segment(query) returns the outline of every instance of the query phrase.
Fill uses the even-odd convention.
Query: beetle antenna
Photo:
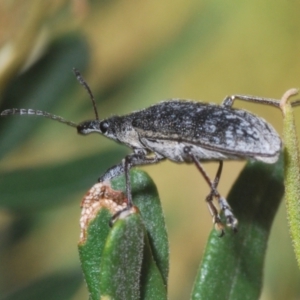
[[[73,68],[73,71],[76,77],[79,82],[87,91],[91,99],[95,114],[96,120],[99,120],[99,118],[96,105],[95,99],[91,90],[89,86],[85,80],[83,78],[79,71],[75,68]]]
[[[54,115],[44,111],[29,109],[20,109],[14,108],[12,109],[8,109],[1,112],[1,116],[16,115],[33,115],[45,117],[51,119],[68,125],[73,127],[77,127],[78,126],[76,123],[69,121],[68,121],[61,117],[56,115]]]

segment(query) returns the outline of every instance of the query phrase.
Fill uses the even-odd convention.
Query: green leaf
[[[111,229],[108,226],[109,221],[114,213],[102,207],[95,218],[88,224],[86,241],[79,244],[79,252],[83,270],[90,294],[90,299],[108,298],[117,299],[167,299],[167,294],[166,283],[169,254],[167,236],[162,211],[156,189],[148,175],[141,171],[133,170],[131,173],[131,177],[133,196],[133,201],[139,210],[125,217],[122,217],[117,220]],[[124,175],[112,180],[112,185],[115,190],[124,190],[125,186]],[[150,231],[146,230],[150,225],[156,227],[155,229],[150,227]],[[158,223],[158,227],[155,226],[155,219]],[[152,244],[149,240],[150,236],[152,239]],[[159,245],[162,249],[156,249]],[[156,257],[154,254],[156,250]]]
[[[134,204],[138,207],[141,213],[144,225],[148,234],[149,241],[154,259],[163,277],[165,285],[167,285],[169,268],[169,247],[167,233],[162,209],[156,187],[153,181],[146,173],[139,170],[133,169],[131,172],[131,179],[133,200]],[[112,188],[123,191],[125,194],[125,180],[124,176],[122,176],[112,180]]]
[[[144,239],[144,229],[142,221],[138,213],[134,213],[126,217],[127,218],[117,220],[108,236],[102,257],[100,271],[101,269],[100,283],[101,297],[104,299],[113,299],[117,300],[128,299],[140,299],[140,284],[142,263],[143,259]]]
[[[293,114],[293,110],[290,103],[288,101],[285,105],[283,110],[284,114],[284,120],[283,133],[285,149],[284,148],[285,176],[285,200],[287,211],[287,216],[290,232],[295,253],[299,268],[300,268],[300,178],[299,155],[299,147],[298,141]]]
[[[144,256],[142,268],[141,287],[141,299],[146,300],[159,299],[161,300],[168,299],[167,294],[167,288],[161,273],[154,259],[149,241],[147,235],[145,235],[145,239]]]
[[[210,235],[202,261],[196,279],[192,295],[192,299],[232,299],[236,300],[241,299],[258,299],[261,291],[264,260],[266,251],[268,238],[272,222],[284,192],[283,179],[283,157],[274,165],[269,165],[258,162],[249,162],[238,178],[229,195],[228,200],[235,214],[239,221],[238,229],[238,233],[227,232],[224,237],[220,238],[214,229]]]
[[[34,282],[25,287],[15,291],[5,296],[0,298],[2,300],[31,300],[35,299],[52,300],[64,300],[73,299],[74,295],[82,282],[82,274],[77,270],[73,270],[63,273],[55,273]]]
[[[91,182],[96,182],[97,179],[105,170],[116,162],[121,160],[125,153],[124,149],[118,149],[109,151],[102,153],[100,160],[98,154],[54,165],[43,166],[32,169],[28,168],[8,172],[0,171],[0,192],[1,190],[0,206],[11,209],[27,211],[33,211],[39,209],[45,209],[50,206],[61,205],[64,198],[70,199],[71,194],[87,189]]]
[[[100,266],[102,255],[103,249],[110,230],[109,226],[109,222],[112,216],[112,214],[106,209],[101,209],[95,218],[90,223],[87,230],[87,237],[84,243],[80,243],[78,247],[81,265],[85,278],[86,284],[87,284],[90,296],[90,299],[96,300],[100,299]]]

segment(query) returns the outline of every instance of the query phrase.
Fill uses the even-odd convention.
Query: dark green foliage
[[[239,221],[238,228],[238,233],[227,231],[225,236],[221,239],[218,235],[218,232],[214,231],[210,235],[198,274],[195,282],[192,299],[247,299],[251,300],[258,299],[262,288],[262,279],[265,255],[272,223],[276,212],[284,193],[283,178],[283,160],[281,156],[280,161],[274,165],[267,165],[259,162],[249,163],[247,165],[235,183],[228,197],[228,200]]]

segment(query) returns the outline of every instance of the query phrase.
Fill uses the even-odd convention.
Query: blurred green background
[[[0,110],[13,107],[45,110],[76,122],[94,118],[93,110],[88,96],[72,74],[72,67],[79,68],[96,96],[100,117],[129,113],[168,98],[196,99],[208,102],[220,103],[227,94],[246,94],[278,98],[289,88],[300,87],[300,3],[296,1],[194,1],[190,0],[160,1],[90,1],[78,0],[12,1],[0,1]],[[0,299],[8,292],[54,274],[65,274],[74,285],[69,298],[64,295],[62,299],[87,299],[87,293],[80,274],[77,247],[79,236],[80,200],[107,167],[118,162],[130,150],[98,135],[79,137],[74,129],[45,119],[30,117],[11,117],[0,119],[0,272]],[[169,286],[170,299],[188,299],[193,282],[212,223],[204,201],[209,189],[195,167],[165,162],[158,165],[144,168],[156,182],[165,212],[171,251]],[[273,226],[267,256],[263,289],[261,299],[300,299],[300,277],[290,240],[287,226],[284,203],[282,204]],[[238,102],[234,106],[249,110],[265,118],[281,133],[282,119],[280,111],[270,107]],[[226,195],[245,162],[226,162],[218,191]],[[208,173],[214,175],[217,164],[205,164]],[[60,285],[53,283],[53,289],[62,290]],[[300,111],[296,111],[296,119],[300,117]]]

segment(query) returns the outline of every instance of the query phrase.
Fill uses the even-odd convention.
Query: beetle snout
[[[86,126],[83,124],[79,124],[77,127],[77,133],[80,134],[87,134],[85,133],[86,129]]]
[[[88,134],[92,132],[99,132],[99,122],[98,122],[94,120],[92,121],[86,121],[81,123],[77,126],[77,130],[78,134],[80,134],[84,135]]]

